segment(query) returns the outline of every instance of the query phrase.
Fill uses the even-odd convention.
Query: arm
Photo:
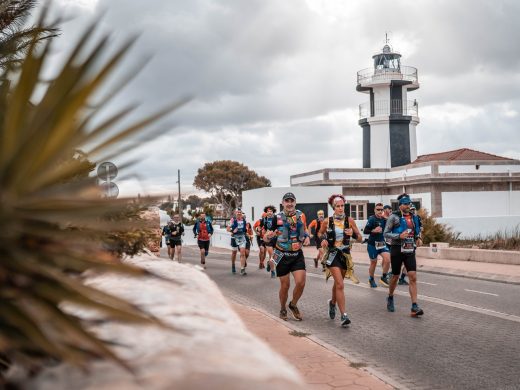
[[[316,220],[313,220],[308,226],[308,232],[311,238],[313,237],[312,230],[313,229],[315,229],[315,233],[317,236],[318,232],[316,230],[317,224]]]
[[[384,231],[384,238],[387,239],[396,240],[400,238],[398,233],[392,233],[392,229],[396,224],[396,222],[399,223],[399,219],[396,215],[392,214],[391,214],[389,218],[387,220]]]
[[[321,241],[321,246],[325,248],[328,246],[328,243],[326,239],[326,234],[329,220],[328,219],[324,219],[320,227],[319,233],[318,231],[317,234],[318,239]]]
[[[369,218],[366,225],[365,225],[363,233],[366,234],[371,234],[374,228],[373,224],[374,220],[372,217],[369,217]]]
[[[362,242],[363,238],[355,222],[355,220],[350,217],[349,216],[349,220],[350,226],[353,231],[353,233],[352,238],[353,238],[358,242]]]

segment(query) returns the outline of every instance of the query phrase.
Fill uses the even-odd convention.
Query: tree
[[[227,160],[220,160],[209,163],[206,163],[203,167],[199,169],[193,184],[197,188],[203,190],[211,194],[219,203],[223,205],[225,211],[229,215],[233,209],[242,205],[242,192],[248,190],[258,188],[271,186],[270,180],[263,176],[259,176],[258,174],[239,162]]]
[[[199,196],[195,195],[190,195],[188,198],[183,201],[184,205],[190,205],[191,209],[195,209],[203,206],[205,201],[207,201],[207,199],[201,198]]]
[[[45,26],[41,25],[33,26],[25,26],[31,12],[37,3],[37,0],[0,0],[0,68],[19,65],[23,56],[27,51],[34,40],[39,41],[53,37],[57,35],[58,29],[52,26]]]

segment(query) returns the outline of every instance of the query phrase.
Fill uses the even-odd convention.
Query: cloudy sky
[[[288,186],[290,175],[321,168],[362,167],[362,134],[358,122],[358,104],[366,102],[367,96],[356,92],[356,71],[372,66],[371,56],[382,48],[387,31],[394,49],[402,53],[402,64],[418,68],[421,88],[408,96],[418,100],[421,124],[417,127],[418,153],[425,154],[465,147],[520,159],[520,52],[516,38],[520,36],[520,1],[442,0],[403,1],[361,0],[355,1],[331,0],[54,0],[55,6],[72,19],[66,23],[56,48],[57,57],[68,48],[87,21],[101,19],[102,30],[113,31],[113,47],[132,34],[139,33],[140,38],[124,64],[128,70],[146,56],[154,55],[150,62],[117,99],[106,108],[108,112],[129,102],[141,102],[139,113],[144,114],[188,94],[194,96],[193,101],[170,117],[176,125],[166,134],[140,147],[129,156],[115,160],[117,165],[136,157],[141,161],[131,169],[141,177],[118,181],[122,196],[149,193],[176,193],[177,168],[181,170],[183,192],[190,191],[198,168],[207,162],[224,159],[237,160],[270,179],[274,186]]]

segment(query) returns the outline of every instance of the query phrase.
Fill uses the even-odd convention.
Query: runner
[[[362,242],[362,236],[353,219],[345,215],[345,199],[343,195],[339,194],[335,194],[329,197],[328,203],[334,210],[333,216],[329,217],[327,223],[322,224],[319,232],[322,247],[327,250],[323,261],[326,267],[326,281],[332,275],[334,282],[332,289],[332,297],[328,302],[328,310],[330,319],[334,319],[336,314],[336,303],[341,311],[341,326],[345,327],[352,322],[346,312],[345,304],[344,283],[344,278],[348,277],[355,283],[359,283],[359,279],[354,274],[354,266],[350,252],[350,240],[352,238],[359,242]]]
[[[400,285],[408,285],[408,283],[406,280],[406,269],[403,265],[400,277],[398,281],[399,286]],[[389,205],[385,205],[384,208],[384,215],[385,221],[392,213],[392,207]],[[389,280],[391,278],[392,274],[391,270],[389,271],[387,275]],[[385,237],[385,243],[386,241],[388,247],[390,245],[388,240]]]
[[[246,252],[245,250],[246,262],[245,264],[247,268],[247,260],[250,254],[250,249],[253,244],[254,233],[251,224],[248,222],[246,222]]]
[[[383,272],[379,282],[384,286],[388,288],[388,278],[387,274],[390,266],[390,255],[389,250],[384,240],[383,233],[386,220],[383,215],[383,204],[378,202],[375,206],[375,215],[369,217],[364,229],[364,234],[368,234],[367,250],[370,258],[369,275],[369,285],[373,288],[377,287],[374,277],[375,270],[377,265],[377,259],[380,255],[382,259],[382,268]]]
[[[162,234],[165,238],[165,242],[167,246],[167,252],[168,258],[173,259],[173,255],[172,254],[173,250],[170,245],[171,233],[171,226],[174,222],[171,220],[169,220],[162,230]]]
[[[296,204],[296,198],[293,193],[289,192],[283,196],[282,200],[283,210],[276,217],[276,232],[271,230],[267,230],[264,236],[264,242],[270,242],[275,239],[275,248],[272,259],[274,265],[280,281],[279,299],[281,307],[280,312],[280,318],[287,321],[287,311],[286,306],[288,298],[290,285],[290,274],[292,273],[295,283],[292,299],[289,303],[288,307],[291,312],[293,317],[298,321],[302,321],[302,316],[297,306],[298,301],[302,295],[305,286],[306,272],[305,260],[302,249],[302,245],[309,245],[310,240],[305,228],[305,225],[302,218],[303,213],[295,208]]]
[[[411,317],[417,317],[424,314],[423,310],[417,304],[417,289],[416,266],[415,250],[417,242],[420,240],[420,228],[418,218],[410,213],[411,200],[407,194],[403,194],[398,197],[399,205],[399,210],[395,212],[388,218],[384,231],[384,237],[390,241],[390,246],[392,273],[389,289],[389,295],[387,298],[387,310],[391,312],[395,312],[394,299],[394,292],[397,285],[399,273],[403,264],[406,267],[409,279],[409,291],[412,303],[411,312]]]
[[[229,222],[229,224],[226,228],[227,231],[231,233],[230,245],[231,247],[231,256],[232,270],[232,274],[236,274],[236,268],[235,266],[237,253],[238,251],[238,247],[232,231],[231,226],[234,222],[237,210],[233,210],[233,215]]]
[[[230,227],[235,243],[238,248],[240,252],[240,256],[241,270],[240,272],[243,277],[247,275],[245,268],[247,266],[246,261],[246,246],[247,242],[246,238],[247,234],[247,230],[246,221],[240,208],[235,211],[235,217],[231,226]]]
[[[262,234],[261,221],[264,216],[262,214],[262,218],[256,221],[253,226],[253,229],[256,234],[257,246],[258,244],[259,250],[259,269],[261,269],[265,268],[265,263],[266,249],[265,244],[262,238]]]
[[[181,263],[182,259],[181,251],[182,249],[182,237],[184,234],[184,228],[179,214],[175,214],[173,217],[173,221],[170,227],[171,232],[170,243],[168,248],[171,249],[171,254],[170,259],[174,259],[176,252],[178,262]]]
[[[197,240],[198,247],[200,248],[200,253],[201,263],[206,270],[206,265],[205,259],[209,252],[209,247],[211,235],[213,234],[213,227],[210,220],[206,218],[206,215],[203,211],[199,216],[193,228],[193,232]]]
[[[272,261],[273,254],[276,241],[274,233],[277,229],[277,217],[273,214],[276,213],[276,207],[269,205],[264,208],[265,216],[262,218],[261,227],[263,234],[263,240],[265,244],[266,248],[267,255],[269,256],[266,268],[267,272],[271,272],[271,278],[276,278],[275,266]],[[268,238],[266,239],[266,233],[270,233],[267,236]]]
[[[317,213],[317,218],[312,221],[311,222],[308,227],[308,231],[311,239],[316,236],[315,242],[318,252],[314,260],[314,265],[316,269],[318,266],[318,260],[322,258],[323,254],[323,250],[321,246],[321,241],[318,235],[320,228],[321,224],[324,219],[324,211],[320,209]],[[315,235],[312,234],[312,230],[314,227]]]

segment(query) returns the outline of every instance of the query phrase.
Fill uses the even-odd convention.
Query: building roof
[[[429,154],[418,156],[416,160],[412,162],[413,164],[418,163],[438,161],[468,161],[483,160],[506,161],[510,161],[514,159],[499,156],[466,148],[459,149],[445,152]]]

